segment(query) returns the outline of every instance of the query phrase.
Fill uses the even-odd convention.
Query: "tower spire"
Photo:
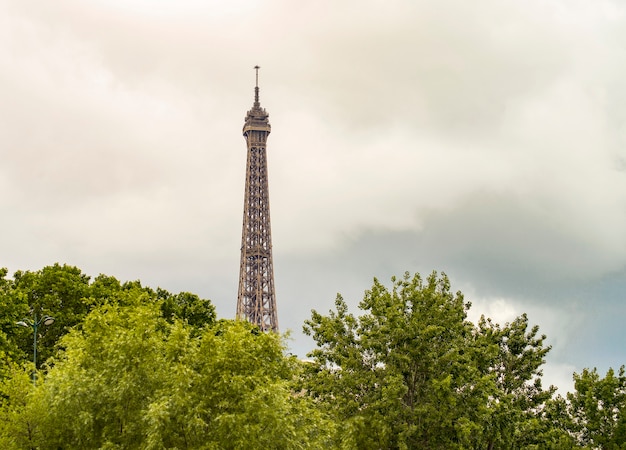
[[[255,98],[254,105],[258,107],[259,105],[260,107],[259,96],[259,89],[258,78],[260,66],[256,65],[254,68],[256,72],[256,76],[255,93]]]
[[[255,66],[256,73],[255,100],[253,106],[247,113],[242,133],[247,142],[247,158],[240,268],[236,318],[249,321],[258,326],[261,331],[278,331],[278,325],[274,285],[267,166],[266,143],[271,130],[267,112],[260,106],[259,99],[258,74],[259,66]]]

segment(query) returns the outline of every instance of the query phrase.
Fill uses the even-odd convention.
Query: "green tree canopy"
[[[418,274],[411,276],[407,273],[402,280],[392,279],[393,286],[389,289],[376,280],[359,305],[363,313],[359,318],[349,313],[345,301],[338,295],[335,310],[325,316],[313,311],[311,319],[306,321],[304,329],[317,342],[318,348],[309,354],[315,359],[305,382],[307,392],[333,414],[339,426],[338,439],[345,448],[375,449],[382,448],[514,448],[532,442],[538,407],[553,392],[541,390],[540,367],[548,350],[536,327],[529,329],[527,317],[523,316],[502,328],[483,318],[477,327],[467,320],[468,304],[460,292],[452,293],[447,276],[433,273],[424,281]]]
[[[310,399],[295,392],[291,387],[301,365],[294,357],[286,357],[280,336],[272,333],[262,333],[246,322],[222,321],[203,327],[201,331],[180,319],[169,321],[164,318],[159,304],[138,300],[134,305],[105,304],[92,310],[80,328],[74,328],[60,340],[64,349],[46,375],[29,394],[15,394],[24,390],[23,378],[15,377],[4,384],[8,397],[1,409],[0,444],[7,448],[37,448],[46,449],[69,448],[94,449],[100,448],[159,449],[316,448],[327,442],[330,426],[314,408]]]
[[[198,329],[215,322],[216,316],[214,305],[209,301],[190,293],[172,294],[161,288],[154,290],[136,281],[122,283],[112,276],[99,275],[93,281],[77,267],[66,265],[55,264],[36,271],[17,271],[12,279],[7,278],[7,269],[0,269],[0,350],[10,359],[18,361],[32,361],[33,349],[33,329],[16,326],[17,322],[25,319],[31,322],[46,315],[52,316],[55,320],[52,325],[38,327],[38,368],[56,351],[55,347],[61,338],[73,328],[80,325],[88,313],[95,307],[108,304],[132,305],[138,302],[158,303],[161,308],[161,314],[168,320],[182,319],[192,326]]]
[[[452,291],[447,275],[434,273],[426,278],[408,274],[386,286],[376,280],[359,305],[360,315],[353,315],[340,295],[327,316],[314,311],[303,329],[318,343],[306,364],[286,355],[283,338],[273,333],[263,333],[247,322],[217,320],[212,303],[188,292],[174,294],[101,274],[92,280],[75,267],[56,265],[34,272],[17,272],[12,280],[2,268],[0,274],[0,448],[9,450],[38,448],[131,449],[341,448],[346,449],[587,449],[626,450],[626,378],[624,366],[601,377],[594,368],[574,375],[575,391],[563,397],[541,386],[542,366],[550,347],[525,314],[502,326],[482,316],[475,325],[466,318],[470,306],[461,293]],[[16,326],[17,320],[52,314],[57,321],[49,327],[41,328],[40,350],[46,359],[35,386],[32,377],[32,331]]]
[[[585,369],[579,374],[574,374],[574,392],[567,394],[568,420],[566,426],[572,434],[578,438],[579,443],[589,447],[610,450],[626,450],[626,380],[625,367],[621,366],[617,374],[611,367],[602,379],[596,369],[591,370]]]

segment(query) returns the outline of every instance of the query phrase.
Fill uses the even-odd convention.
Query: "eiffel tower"
[[[247,112],[243,129],[243,134],[247,144],[247,159],[239,282],[236,318],[243,320],[247,320],[259,327],[261,331],[278,331],[278,325],[275,295],[272,252],[266,146],[266,142],[271,129],[266,110],[261,107],[259,100],[258,72],[260,67],[255,65],[256,81],[254,101],[252,108]]]

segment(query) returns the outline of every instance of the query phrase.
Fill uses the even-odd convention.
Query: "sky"
[[[553,346],[544,368],[544,384],[557,384],[561,393],[573,389],[572,373],[596,366],[601,373],[626,363],[626,23],[626,6],[618,0],[477,0],[380,0],[295,2],[283,0],[0,0],[0,266],[10,270],[37,270],[56,262],[74,265],[93,277],[102,273],[175,292],[188,291],[212,300],[223,319],[235,316],[247,147],[240,131],[254,95],[254,66],[259,64],[260,103],[269,112],[272,131],[267,143],[277,306],[281,331],[291,330],[290,351],[304,357],[315,345],[301,330],[312,309],[326,314],[340,292],[353,312],[375,277],[388,285],[393,274],[444,272],[472,304],[470,319],[484,314],[503,324],[525,312]]]

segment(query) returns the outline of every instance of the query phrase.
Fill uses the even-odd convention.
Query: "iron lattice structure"
[[[247,112],[243,129],[243,134],[247,143],[247,161],[239,282],[237,305],[237,319],[247,320],[256,325],[263,331],[278,331],[278,325],[274,283],[267,165],[266,144],[271,128],[266,110],[259,105],[258,66],[256,66],[256,81],[254,102],[251,110]]]

